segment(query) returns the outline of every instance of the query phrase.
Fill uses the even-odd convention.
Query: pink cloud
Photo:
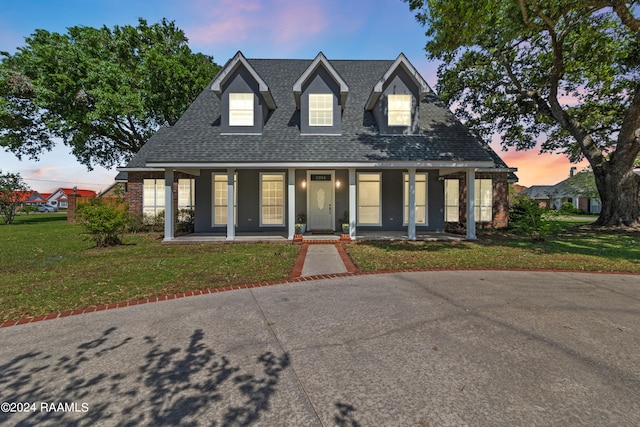
[[[527,151],[518,151],[512,150],[505,152],[499,152],[500,157],[506,162],[508,166],[518,168],[516,174],[519,179],[518,184],[523,185],[528,187],[534,185],[553,185],[569,177],[571,167],[576,167],[578,172],[589,166],[588,161],[583,161],[577,164],[570,163],[566,156],[559,154],[540,153],[535,149]]]

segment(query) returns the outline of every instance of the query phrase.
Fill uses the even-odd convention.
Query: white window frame
[[[255,96],[251,91],[250,93],[229,93],[229,126],[241,126],[250,127],[254,126],[255,119],[254,116],[254,112]]]
[[[412,116],[411,118],[412,106],[412,94],[389,94],[387,97],[387,116],[388,126],[402,126],[404,127],[411,126]]]
[[[444,179],[444,222],[460,222],[460,179]],[[454,204],[449,204],[449,192],[454,190],[448,186],[455,183],[455,188],[456,196],[455,194]]]
[[[216,208],[224,208],[224,211],[227,212],[228,202],[223,205],[216,205],[216,182],[224,182],[223,188],[221,191],[225,198],[227,198],[228,192],[228,173],[220,173],[214,172],[211,179],[212,185],[212,202],[211,221],[212,227],[219,227],[228,225],[226,220],[224,223],[216,223]],[[234,176],[234,225],[237,225],[238,212],[237,207],[237,196],[238,192],[237,188],[237,172]],[[217,180],[215,179],[219,176],[221,179]]]
[[[186,209],[193,210],[195,209],[195,179],[191,178],[179,178],[178,181],[178,210]]]
[[[493,188],[492,179],[488,178],[482,179],[475,179],[474,182],[475,189],[474,193],[475,205],[475,222],[491,222],[493,214]],[[486,214],[488,209],[489,214],[488,219]],[[487,191],[489,196],[488,198],[486,193]]]
[[[329,127],[333,126],[333,106],[334,96],[330,92],[329,94],[325,93],[317,94],[311,93],[313,94],[309,94],[309,127]],[[319,121],[318,115],[313,113],[324,113],[322,116],[323,120]],[[326,117],[326,113],[328,113],[329,122],[325,122]],[[318,106],[318,102],[322,99],[322,106]],[[328,100],[328,106],[326,105]]]
[[[357,192],[356,196],[357,210],[357,225],[366,226],[382,226],[382,172],[357,172]],[[360,184],[364,182],[378,182],[378,205],[365,205],[361,204],[360,197],[361,192],[360,188]],[[375,207],[378,206],[378,223],[365,223],[361,222],[360,213],[361,208],[366,207]],[[360,178],[365,175],[375,175],[378,177],[377,180],[364,179]]]
[[[424,207],[425,213],[424,221],[418,221],[417,211],[416,214],[416,225],[424,226],[428,225],[428,172],[416,172],[416,184],[419,182],[424,182],[425,189],[424,198],[425,202],[424,205],[419,205],[417,201],[418,199],[416,189],[416,211],[418,207]],[[408,197],[409,183],[409,173],[405,172],[403,174],[403,225],[407,227],[408,223],[409,203]]]
[[[260,227],[281,227],[286,225],[286,199],[287,189],[285,177],[285,172],[261,172],[259,183],[260,189],[259,193],[260,211],[259,215],[260,217]],[[266,182],[263,176],[278,176],[279,180],[271,180],[268,182],[280,182],[282,186],[282,205],[265,205],[263,198],[263,184]],[[275,207],[280,207],[282,210],[282,220],[278,223],[264,223],[263,218],[263,209],[270,206]]]
[[[143,195],[142,193],[143,204],[142,208],[143,216],[151,215],[155,218],[162,212],[165,210],[165,178],[159,178],[157,179],[144,179],[143,182]],[[148,204],[146,195],[148,190],[146,185],[153,180],[153,204]],[[147,211],[154,209],[152,214]]]

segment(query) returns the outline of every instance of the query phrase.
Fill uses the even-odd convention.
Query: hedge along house
[[[464,223],[468,240],[476,238],[476,221],[497,228],[508,224],[508,177],[512,172],[497,154],[475,136],[453,116],[403,54],[395,60],[328,60],[321,52],[312,60],[246,59],[239,51],[224,67],[173,127],[160,129],[122,171],[128,173],[127,198],[131,210],[153,215],[165,210],[165,240],[173,240],[176,208],[195,208],[195,233],[226,233],[226,240],[233,240],[237,232],[279,232],[293,239],[297,214],[304,213],[309,231],[329,232],[340,230],[342,221],[348,221],[350,238],[356,239],[357,231],[404,231],[411,241],[421,231],[443,231],[447,222]]]

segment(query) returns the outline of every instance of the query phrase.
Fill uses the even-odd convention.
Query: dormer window
[[[333,126],[333,94],[309,94],[309,126]]]
[[[254,93],[229,93],[229,126],[254,126]]]
[[[388,126],[411,126],[411,95],[407,94],[403,94],[399,95],[395,94],[390,94],[387,96],[388,100]]]

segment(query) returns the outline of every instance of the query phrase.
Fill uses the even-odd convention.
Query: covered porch
[[[476,240],[475,176],[480,166],[428,164],[403,165],[330,165],[309,165],[285,168],[274,165],[251,168],[245,165],[218,169],[163,167],[165,188],[164,197],[165,208],[164,227],[166,242],[211,241],[266,241],[293,240],[301,211],[307,219],[307,229],[316,233],[304,235],[306,240],[339,239],[342,223],[348,224],[347,232],[351,240],[452,240],[460,237],[444,233],[444,207],[442,178],[449,172],[464,173],[466,186],[459,191],[464,200],[466,232],[464,239]],[[195,195],[196,215],[195,234],[175,237],[176,205],[175,172],[189,173],[196,177]],[[367,204],[365,193],[370,193],[377,197],[377,205]],[[264,196],[273,190],[273,196]]]

